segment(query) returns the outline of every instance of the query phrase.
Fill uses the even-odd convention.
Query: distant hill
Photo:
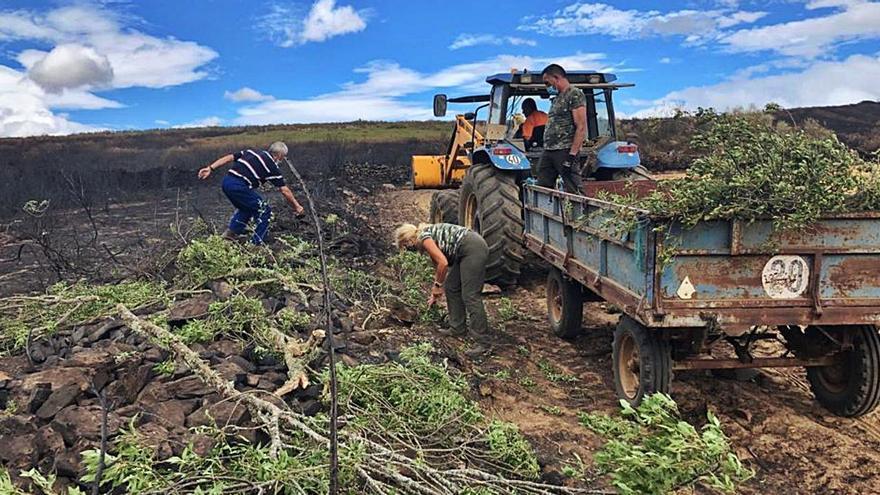
[[[880,102],[868,101],[863,101],[856,104],[838,106],[818,107],[808,107],[791,109],[787,111],[799,124],[806,119],[813,119],[825,127],[841,135],[876,132],[880,131]],[[777,118],[784,118],[784,111],[777,114]]]

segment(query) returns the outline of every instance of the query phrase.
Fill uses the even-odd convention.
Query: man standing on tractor
[[[581,163],[578,156],[585,139],[587,130],[586,99],[582,91],[571,85],[566,76],[566,72],[560,65],[550,64],[543,70],[542,77],[550,96],[555,96],[552,102],[544,135],[544,150],[541,156],[537,171],[537,182],[538,186],[554,188],[558,177],[562,178],[564,192],[581,193]]]
[[[269,147],[268,151],[249,149],[226,155],[218,159],[211,164],[199,170],[198,177],[203,180],[208,178],[212,171],[234,161],[234,163],[222,182],[222,190],[236,209],[223,237],[231,241],[244,233],[252,218],[257,221],[250,241],[256,245],[262,244],[266,237],[271,217],[271,207],[255,190],[267,181],[276,186],[297,215],[302,215],[305,211],[284,181],[277,162],[286,158],[289,148],[282,142],[275,142]]]

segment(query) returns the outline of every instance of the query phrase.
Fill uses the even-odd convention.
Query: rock
[[[175,455],[175,443],[179,443],[174,440],[171,431],[158,423],[153,422],[142,425],[137,431],[140,443],[153,451],[153,462],[161,462]]]
[[[148,383],[141,391],[136,400],[137,404],[145,408],[153,404],[166,401],[173,398],[165,383],[154,381]]]
[[[245,383],[247,378],[247,373],[236,363],[229,361],[223,361],[213,367],[216,372],[221,375],[224,379],[233,383],[234,384],[238,384]]]
[[[106,338],[110,332],[118,329],[123,326],[123,323],[113,319],[107,321],[89,328],[87,332],[87,337],[88,341],[93,343]]]
[[[25,376],[22,381],[21,388],[28,393],[40,384],[50,384],[53,389],[57,389],[68,384],[75,383],[80,385],[81,390],[86,390],[91,382],[91,377],[94,371],[81,368],[58,367],[54,368],[45,369]]]
[[[191,439],[190,443],[191,443],[193,452],[200,457],[207,457],[211,452],[216,444],[216,440],[206,435],[200,434],[195,434]]]
[[[371,344],[377,339],[376,335],[372,332],[368,331],[361,331],[359,332],[353,332],[349,337],[350,340],[358,344],[366,346]]]
[[[186,418],[186,426],[189,428],[200,426],[216,426],[221,428],[225,426],[241,426],[250,419],[250,415],[245,405],[237,402],[225,400],[217,403],[206,405],[200,408]]]
[[[86,349],[76,352],[61,364],[65,367],[71,367],[84,368],[89,370],[108,369],[116,366],[116,356],[121,354],[130,350],[130,348],[123,348],[117,345],[112,345],[105,348],[94,348]]]
[[[304,389],[299,389],[293,392],[294,397],[301,400],[312,400],[317,399],[320,397],[323,390],[323,385],[319,384],[312,384]]]
[[[50,425],[46,425],[38,430],[35,436],[35,447],[39,457],[49,456],[53,457],[62,452],[66,449],[62,435]]]
[[[356,359],[346,354],[340,354],[341,361],[347,366],[350,367],[355,367],[359,365],[359,361]]]
[[[218,299],[212,294],[200,294],[196,296],[173,304],[169,312],[168,321],[171,325],[181,324],[189,320],[200,318],[207,315],[210,304]]]
[[[72,448],[63,450],[56,455],[54,464],[58,475],[74,478],[79,478],[82,470],[82,462],[81,451],[84,450],[88,450],[82,446],[82,450]]]
[[[258,383],[259,383],[261,379],[261,375],[252,374],[248,374],[244,384],[248,386],[249,387],[256,387]]]
[[[482,290],[482,295],[494,295],[501,294],[502,290],[499,286],[491,284],[484,284]]]
[[[297,403],[297,407],[301,413],[307,416],[313,416],[317,414],[322,410],[322,406],[320,402],[316,400],[309,400],[298,404]]]
[[[273,297],[268,297],[262,300],[262,304],[265,311],[269,314],[273,314],[275,313],[284,307],[283,302]]]
[[[2,388],[0,388],[0,410],[6,410],[7,406],[9,402],[10,391]]]
[[[172,400],[154,404],[146,408],[145,413],[144,422],[157,422],[166,427],[182,427],[185,425],[187,416],[197,409],[198,405],[197,400]]]
[[[238,355],[242,353],[243,348],[240,342],[229,340],[219,340],[209,344],[208,349],[212,351],[217,355],[223,357]]]
[[[29,397],[27,405],[27,411],[32,414],[36,412],[44,403],[48,399],[52,392],[52,383],[38,383],[33,388]]]
[[[339,324],[343,332],[348,333],[352,332],[354,328],[354,323],[352,319],[347,317],[339,318]]]
[[[168,352],[164,350],[157,347],[152,347],[143,353],[143,360],[152,362],[156,363],[164,361],[168,356]]]
[[[392,184],[388,183],[383,183],[381,186],[381,188],[387,191],[391,191],[396,190],[396,186]]]
[[[256,371],[256,366],[242,356],[236,354],[226,357],[226,361],[233,363],[237,366],[243,371],[248,373],[252,373]]]
[[[214,281],[207,285],[217,299],[224,300],[228,299],[234,295],[234,288],[230,284],[225,281]]]
[[[55,367],[59,365],[61,361],[61,357],[57,355],[52,355],[48,357],[47,357],[45,361],[43,362],[43,366],[46,368],[50,368]]]
[[[102,411],[101,406],[78,406],[74,405],[61,410],[54,418],[50,424],[56,431],[60,433],[67,445],[73,445],[80,438],[95,441],[100,440],[100,434]],[[121,422],[117,414],[113,412],[108,412],[108,437],[116,434],[121,426]]]
[[[117,380],[108,386],[107,395],[116,399],[119,405],[132,403],[137,399],[138,395],[143,389],[154,375],[153,367],[152,363],[138,365],[135,363],[119,372]]]
[[[36,435],[35,427],[28,417],[21,415],[14,416],[0,417],[0,436],[3,440],[3,444],[0,450],[0,465],[11,468],[27,469],[36,462],[37,454],[36,449],[33,448]]]
[[[397,321],[406,324],[411,324],[419,320],[419,315],[417,310],[399,301],[391,301],[390,308],[390,317]]]
[[[179,399],[187,399],[196,398],[211,394],[213,390],[203,383],[201,379],[193,375],[190,375],[171,382],[166,383],[164,387],[170,395]]]
[[[52,418],[61,410],[74,402],[81,392],[80,387],[76,384],[68,384],[52,392],[49,396],[36,412],[35,415],[41,419],[47,420]]]

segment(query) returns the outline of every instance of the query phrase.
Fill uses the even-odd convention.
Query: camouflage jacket
[[[572,114],[572,110],[585,106],[586,102],[584,93],[575,86],[571,86],[553,100],[548,116],[549,120],[545,128],[544,139],[544,149],[551,150],[569,149],[573,143],[576,127]]]

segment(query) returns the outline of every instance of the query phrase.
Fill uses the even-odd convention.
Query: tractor
[[[480,104],[472,111],[455,117],[452,138],[444,155],[412,156],[412,183],[414,188],[442,189],[432,196],[429,221],[460,224],[480,233],[490,248],[487,281],[504,286],[516,284],[524,258],[522,243],[523,220],[520,186],[531,177],[531,164],[538,161],[542,151],[541,146],[527,146],[517,131],[521,120],[517,114],[523,99],[529,97],[544,99],[550,98],[540,72],[514,71],[489,76],[486,80],[491,86],[490,94],[449,98],[443,94],[434,95],[433,110],[436,117],[445,117],[448,104]],[[609,179],[621,179],[626,175],[647,176],[641,166],[637,145],[627,140],[618,140],[612,98],[614,90],[634,85],[616,82],[615,74],[588,71],[567,73],[569,81],[586,93],[588,131],[581,158],[593,160]],[[489,107],[485,123],[479,121],[479,111]]]

